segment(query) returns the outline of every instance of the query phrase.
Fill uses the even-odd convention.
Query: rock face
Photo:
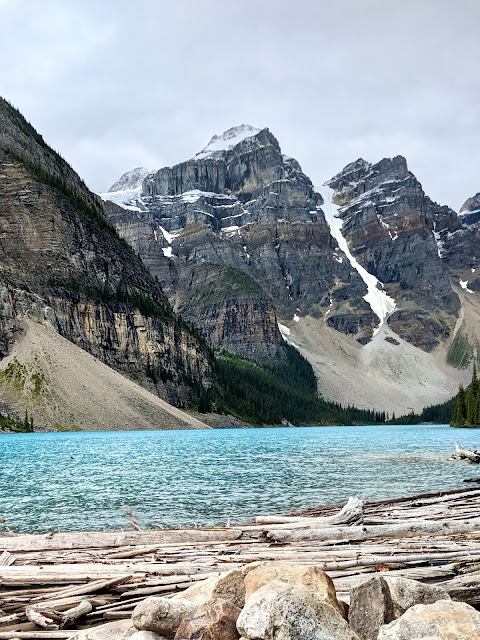
[[[272,300],[256,282],[253,278],[238,269],[211,263],[201,263],[180,271],[181,278],[176,282],[176,308],[183,318],[194,325],[202,317],[202,331],[214,347],[226,349],[259,361],[274,362],[282,357],[283,339],[278,328],[276,312]]]
[[[439,600],[450,600],[448,593],[442,588],[399,577],[392,577],[376,575],[356,587],[351,589],[348,619],[350,625],[361,636],[367,640],[377,640],[378,633],[380,628],[403,615],[410,607],[420,604],[431,604]]]
[[[177,404],[187,405],[193,401],[192,385],[211,382],[210,356],[189,328],[178,320],[161,288],[132,250],[121,240],[104,216],[100,203],[63,159],[49,148],[38,133],[6,102],[0,99],[0,232],[2,239],[0,250],[0,356],[4,356],[20,330],[22,317],[28,317],[51,326],[62,335],[111,366],[134,376],[165,398]]]
[[[427,403],[448,400],[463,378],[462,367],[466,367],[480,347],[479,308],[474,297],[480,290],[476,262],[479,217],[477,197],[468,200],[460,215],[428,198],[402,156],[372,164],[362,159],[347,166],[329,182],[343,222],[342,231],[357,267],[339,247],[325,219],[326,205],[296,160],[282,154],[279,143],[268,129],[259,130],[243,125],[213,138],[208,146],[191,160],[146,175],[141,185],[125,177],[125,190],[101,194],[108,218],[159,280],[173,308],[202,330],[211,344],[272,364],[286,359],[277,323],[284,337],[298,347],[316,369],[321,393],[328,399],[368,406],[406,412],[409,404],[419,410]],[[369,290],[359,272],[362,267],[379,280],[378,287],[395,301],[395,310],[378,333],[378,318],[365,298]],[[414,377],[419,399],[405,400],[401,409],[392,397],[392,382]],[[362,383],[351,383],[352,370],[361,373]],[[454,381],[446,362],[460,369]],[[416,362],[415,375],[408,363]],[[432,366],[437,380],[432,383]],[[410,345],[422,352],[412,352]]]
[[[175,636],[175,640],[239,640],[239,635],[236,627],[236,623],[241,610],[230,602],[225,600],[217,599],[199,607],[190,614],[184,618],[177,631]]]
[[[321,209],[322,199],[296,161],[282,154],[278,142],[268,129],[259,131],[248,128],[224,133],[223,149],[218,150],[215,141],[193,159],[171,168],[164,168],[144,180],[140,195],[126,191],[122,209],[107,202],[104,210],[121,235],[129,241],[161,283],[175,308],[183,309],[199,265],[207,263],[227,267],[229,279],[236,275],[239,286],[239,308],[231,295],[231,301],[209,295],[209,279],[205,293],[195,282],[196,297],[204,296],[204,306],[187,308],[187,316],[199,326],[205,326],[209,337],[221,336],[231,350],[271,362],[274,356],[282,357],[280,336],[276,323],[276,313],[287,319],[308,314],[325,319],[329,326],[366,342],[373,333],[374,315],[363,297],[368,290],[356,271],[352,269],[332,237]],[[255,280],[257,291],[249,284],[248,301],[244,300],[245,277],[240,272]],[[250,334],[253,320],[257,324],[254,339]],[[108,202],[109,193],[100,194]],[[120,203],[118,193],[115,202]]]
[[[390,327],[401,337],[426,351],[432,350],[447,338],[454,326],[460,306],[458,295],[453,291],[448,274],[439,254],[439,228],[452,229],[458,226],[456,214],[447,208],[436,205],[424,193],[419,182],[409,170],[405,159],[399,156],[392,159],[385,159],[373,165],[361,159],[349,165],[327,183],[335,190],[335,201],[339,206],[343,223],[342,230],[352,253],[365,268],[382,282],[388,294],[394,298],[399,309],[389,320]]]
[[[337,601],[335,589],[332,581],[326,573],[317,567],[308,565],[304,566],[285,563],[277,563],[268,563],[249,572],[245,578],[245,599],[247,600],[259,589],[275,580],[280,580],[292,584],[299,585],[312,590],[319,599],[326,602],[336,609],[343,618],[344,609]]]
[[[470,606],[464,603],[441,600],[433,604],[427,605],[418,605],[411,608],[399,619],[381,628],[377,640],[427,640],[462,640],[480,638],[480,613]]]
[[[242,637],[251,640],[359,640],[359,636],[349,627],[346,622],[334,607],[322,600],[310,589],[298,585],[285,583],[279,580],[274,580],[258,590],[249,598],[237,621],[237,628]]]
[[[259,563],[251,563],[237,569],[233,569],[218,576],[201,581],[185,590],[171,599],[187,600],[198,606],[207,603],[212,600],[217,599],[227,600],[236,606],[240,608],[244,607],[246,597],[245,592],[245,580],[248,575],[258,567]]]

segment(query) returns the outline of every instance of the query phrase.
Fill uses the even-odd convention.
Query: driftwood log
[[[356,497],[350,497],[345,505],[338,514],[332,516],[320,518],[307,518],[299,516],[284,516],[280,515],[262,516],[257,516],[255,520],[256,524],[287,524],[291,523],[300,524],[304,523],[310,526],[314,525],[319,526],[339,525],[343,524],[346,525],[361,524],[364,519],[363,508],[365,503]]]
[[[475,463],[480,464],[480,455],[476,451],[472,451],[463,446],[459,442],[455,442],[455,446],[456,452],[453,457],[454,459],[459,460],[464,460],[471,463]]]

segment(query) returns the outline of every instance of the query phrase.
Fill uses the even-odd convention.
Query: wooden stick
[[[33,602],[37,601],[53,599],[53,598],[57,599],[65,597],[69,597],[75,595],[82,595],[96,592],[94,591],[104,590],[127,581],[134,577],[131,575],[124,575],[108,580],[98,580],[86,585],[82,587],[67,588],[67,589],[60,591],[55,594],[49,594],[48,596],[42,595],[32,599]]]
[[[9,551],[3,551],[3,552],[0,556],[0,566],[9,566],[13,564],[16,560],[16,557],[8,552]]]
[[[59,629],[58,625],[53,624],[53,620],[45,617],[38,610],[33,607],[27,606],[25,610],[25,614],[28,619],[29,620],[36,625],[41,627],[47,630],[57,630]]]

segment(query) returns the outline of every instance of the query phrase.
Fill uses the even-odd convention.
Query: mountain
[[[63,410],[48,416],[38,414],[38,404],[35,400],[46,379],[38,354],[31,352],[31,362],[14,359],[31,321],[42,324],[112,368],[135,380],[177,406],[193,406],[198,400],[198,396],[212,385],[212,353],[196,330],[176,316],[158,282],[106,218],[100,202],[59,154],[52,150],[20,113],[4,100],[0,100],[0,357],[4,357],[0,379],[3,394],[19,411],[27,406],[37,425],[78,426],[82,416],[68,417]],[[165,413],[153,411],[141,424],[158,425]],[[113,405],[112,412],[102,418],[118,425]],[[133,181],[125,179],[120,186],[130,188]],[[103,425],[82,422],[83,426],[96,427]],[[135,405],[134,393],[130,402]]]
[[[262,360],[283,359],[282,341],[277,324],[277,314],[288,320],[308,312],[320,318],[329,309],[328,324],[343,332],[356,335],[360,340],[367,340],[373,333],[374,319],[371,309],[362,296],[366,293],[362,280],[343,259],[330,233],[321,208],[323,200],[295,160],[282,154],[278,142],[268,129],[256,131],[249,127],[239,127],[222,134],[231,144],[207,152],[212,144],[194,158],[174,167],[162,169],[145,179],[140,193],[133,198],[126,192],[120,207],[105,203],[105,210],[110,220],[158,278],[174,306],[205,331],[216,347],[221,345],[220,336],[230,344],[238,342],[237,352]],[[217,320],[204,323],[202,309],[189,304],[199,266],[205,263],[228,269],[220,280],[224,282],[223,292],[217,286],[213,296],[204,290],[202,301]],[[235,296],[231,294],[232,269],[238,271]],[[108,202],[109,194],[105,193],[100,196]],[[258,317],[258,325],[251,321]]]
[[[452,289],[448,272],[439,256],[439,241],[435,237],[436,219],[440,214],[444,217],[448,213],[454,221],[457,215],[452,211],[443,211],[425,195],[419,182],[409,170],[405,159],[399,156],[392,159],[385,159],[373,165],[361,159],[350,165],[327,183],[335,190],[334,201],[339,205],[339,217],[343,221],[342,230],[352,253],[365,268],[383,283],[383,287],[396,302],[396,310],[389,320],[389,325],[395,333],[408,342],[430,353],[454,328],[460,307],[459,297]]]
[[[160,282],[174,309],[204,332],[211,344],[268,364],[286,362],[285,340],[296,346],[315,368],[320,393],[329,400],[404,414],[450,398],[468,375],[465,370],[476,352],[478,313],[464,273],[475,255],[472,229],[466,213],[459,215],[429,199],[401,156],[373,164],[361,159],[353,162],[319,188],[315,188],[296,160],[283,154],[276,138],[269,130],[242,125],[213,138],[203,151],[183,163],[146,174],[140,186],[101,194],[106,214],[121,236],[125,238]],[[464,209],[475,216],[476,200]]]

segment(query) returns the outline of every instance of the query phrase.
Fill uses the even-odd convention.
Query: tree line
[[[472,379],[470,384],[465,390],[461,383],[459,390],[455,398],[453,418],[451,422],[451,426],[458,427],[480,427],[480,383],[477,376],[476,364],[474,361]]]

